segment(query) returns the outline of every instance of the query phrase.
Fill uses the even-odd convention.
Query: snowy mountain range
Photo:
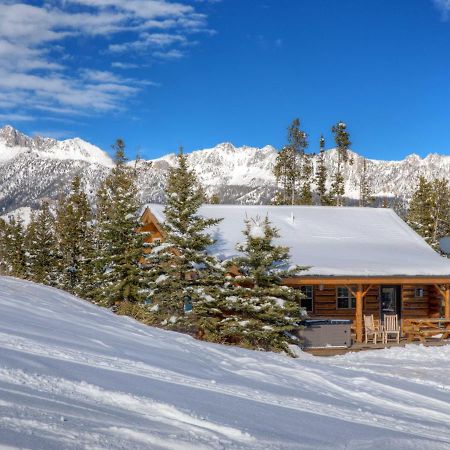
[[[93,194],[114,163],[107,152],[79,138],[60,141],[44,137],[28,137],[9,125],[0,129],[0,212],[5,213],[23,207],[37,208],[43,198],[56,199],[60,192],[67,189],[73,176],[79,172],[83,175],[88,193]],[[267,146],[262,148],[248,147],[236,147],[229,143],[223,143],[212,148],[195,151],[189,154],[189,163],[195,170],[208,195],[217,195],[222,203],[260,204],[269,202],[276,189],[276,182],[272,172],[277,153],[275,147]],[[450,180],[450,156],[430,154],[425,159],[413,154],[400,161],[367,160],[367,170],[374,196],[408,201],[415,188],[418,176],[423,175],[428,178],[442,177]],[[162,202],[166,171],[175,163],[176,154],[170,154],[152,161],[151,169],[144,161],[138,162],[142,202]],[[363,157],[351,151],[353,164],[346,166],[344,172],[347,196],[356,201],[359,196],[359,183]],[[326,152],[326,164],[331,175],[336,169],[336,151],[331,149]]]

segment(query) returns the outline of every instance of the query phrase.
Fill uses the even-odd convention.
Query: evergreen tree
[[[327,179],[327,169],[325,163],[325,140],[322,134],[319,141],[320,147],[320,152],[318,156],[317,163],[317,167],[316,178],[315,180],[317,189],[316,190],[318,196],[319,204],[322,205],[329,205],[330,201],[329,197],[327,193],[326,185]]]
[[[72,182],[70,195],[66,196],[61,196],[57,209],[56,222],[56,226],[60,259],[60,287],[75,294],[85,296],[92,290],[93,276],[92,264],[93,254],[92,229],[92,213],[87,196],[83,190],[81,184],[81,178],[77,174]]]
[[[9,275],[20,278],[24,278],[26,274],[25,235],[23,224],[23,220],[19,217],[16,219],[13,215],[9,219],[8,223],[2,220],[0,233],[2,239],[0,252],[1,252],[3,271]]]
[[[0,219],[0,274],[6,274],[7,272],[7,266],[8,266],[6,258],[7,258],[7,251],[6,242],[7,230],[8,226],[6,222],[6,221],[1,218]]]
[[[146,297],[145,276],[141,266],[144,250],[144,237],[138,230],[140,225],[138,217],[140,204],[136,182],[136,172],[133,168],[126,165],[125,143],[119,138],[113,146],[115,153],[115,165],[110,174],[101,185],[97,195],[97,228],[95,232],[96,240],[95,247],[98,255],[95,264],[97,275],[96,287],[93,293],[95,300],[104,305],[110,306],[123,301],[134,303],[142,301]]]
[[[374,201],[374,198],[372,194],[371,184],[371,180],[368,173],[367,166],[367,160],[363,157],[362,161],[360,173],[359,187],[360,192],[359,205],[360,206],[364,207],[372,205]]]
[[[287,138],[288,144],[278,153],[276,162],[274,168],[274,174],[278,183],[282,189],[282,193],[276,196],[275,203],[280,204],[312,204],[312,194],[311,187],[313,171],[311,156],[305,152],[308,145],[307,134],[300,129],[300,121],[298,118],[293,120],[291,124],[288,128]]]
[[[296,154],[292,146],[285,146],[277,155],[276,161],[274,167],[274,175],[281,190],[277,192],[273,203],[275,204],[284,205],[292,203],[292,202],[296,195],[295,186],[300,174],[296,161]]]
[[[419,179],[418,186],[412,197],[407,215],[407,223],[434,248],[438,250],[440,238],[450,233],[450,189],[446,180],[439,180],[427,181],[422,175]]]
[[[433,232],[433,220],[432,216],[433,202],[433,195],[431,183],[427,181],[425,177],[420,176],[418,186],[412,197],[407,216],[407,223],[428,242],[431,243],[431,239]]]
[[[33,214],[30,223],[27,228],[26,237],[27,264],[28,266],[28,277],[35,282],[53,286],[57,286],[59,282],[58,265],[59,265],[58,258],[57,245],[55,233],[55,218],[52,213],[48,202],[44,201],[41,206],[41,210],[37,214]]]
[[[304,204],[308,205],[312,204],[312,196],[311,185],[313,169],[310,155],[306,153],[306,149],[308,146],[308,137],[306,133],[300,129],[300,120],[296,117],[288,128],[288,146],[292,149],[293,155],[292,157],[295,170],[292,171],[295,177],[292,181],[293,189],[291,195],[291,204]],[[296,192],[298,184],[298,195]],[[296,200],[296,193],[298,197]]]
[[[287,333],[297,327],[296,323],[303,317],[300,302],[301,295],[299,291],[282,285],[282,278],[296,275],[302,268],[289,269],[289,252],[288,248],[273,244],[273,239],[279,237],[278,231],[272,227],[267,217],[263,220],[258,218],[247,220],[244,232],[245,241],[237,246],[237,250],[243,254],[229,261],[228,268],[238,268],[239,275],[234,278],[230,278],[222,291],[220,301],[212,296],[204,300],[202,306],[208,309],[209,315],[204,314],[203,325],[207,338],[218,342],[234,344],[250,348],[290,352],[288,347],[290,340]]]
[[[146,256],[146,266],[149,276],[153,280],[150,284],[152,291],[152,305],[150,310],[153,314],[153,322],[166,326],[186,330],[191,326],[194,331],[197,326],[194,322],[198,319],[197,310],[197,303],[220,283],[223,271],[215,258],[206,254],[206,249],[215,242],[205,231],[220,222],[221,219],[210,219],[199,216],[198,211],[204,200],[204,194],[195,174],[188,166],[186,157],[181,148],[177,158],[177,165],[169,170],[165,192],[166,200],[164,211],[165,218],[164,227],[164,243],[151,246],[151,250]],[[187,313],[192,306],[193,314]]]
[[[431,236],[431,242],[433,247],[437,249],[439,248],[439,241],[442,237],[450,235],[450,190],[448,181],[444,179],[435,179],[432,183],[434,204],[433,215],[433,232]]]
[[[348,150],[351,143],[349,139],[349,134],[346,130],[346,124],[342,122],[338,122],[332,129],[336,146],[337,158],[336,171],[332,179],[331,192],[333,203],[337,206],[343,206],[345,193],[345,183],[343,173],[343,165],[351,161],[348,154]]]

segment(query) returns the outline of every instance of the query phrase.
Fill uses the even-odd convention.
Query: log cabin
[[[450,260],[437,253],[391,209],[379,208],[297,206],[204,205],[198,214],[211,218],[223,218],[220,224],[209,230],[216,243],[208,250],[220,259],[225,260],[237,255],[236,244],[243,240],[244,219],[267,216],[281,234],[276,243],[290,247],[291,263],[307,267],[295,277],[283,280],[286,285],[300,289],[304,295],[302,304],[311,318],[332,318],[351,319],[354,324],[357,343],[363,341],[363,316],[372,314],[382,322],[385,314],[397,314],[400,320],[408,319],[444,317],[450,320]],[[161,225],[164,221],[163,205],[152,204],[146,206],[142,216],[143,230],[149,233],[148,242],[164,241],[164,233]]]

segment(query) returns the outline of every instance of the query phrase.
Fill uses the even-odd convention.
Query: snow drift
[[[426,348],[418,346],[356,354],[326,359],[303,355],[297,360],[275,354],[255,352],[196,341],[188,336],[147,327],[54,289],[10,278],[0,277],[0,446],[54,449],[70,448],[185,449],[246,448],[255,449],[348,448],[449,449],[450,442],[450,347]]]

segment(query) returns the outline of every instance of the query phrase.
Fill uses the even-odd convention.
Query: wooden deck
[[[304,349],[305,352],[317,356],[325,356],[323,357],[341,355],[351,352],[357,352],[371,350],[377,350],[394,347],[404,347],[407,345],[423,345],[428,347],[435,346],[441,346],[450,345],[450,339],[444,340],[434,339],[430,339],[423,343],[419,341],[407,342],[406,338],[401,338],[399,345],[395,342],[389,342],[386,344],[379,343],[375,344],[371,343],[366,344],[364,343],[353,343],[351,347],[347,348],[331,347],[320,348]]]

